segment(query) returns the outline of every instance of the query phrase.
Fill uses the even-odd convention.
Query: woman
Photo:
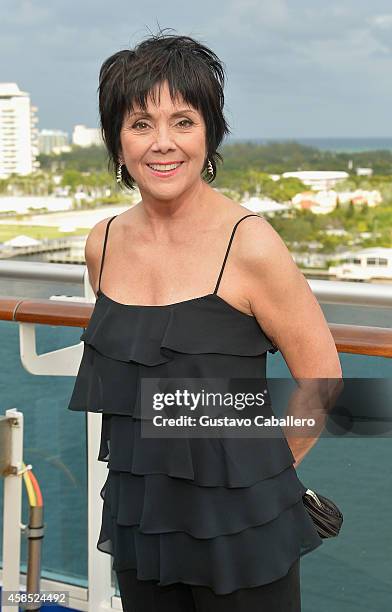
[[[124,610],[246,612],[300,610],[299,557],[322,543],[301,501],[305,489],[294,471],[315,440],[294,438],[289,445],[285,437],[258,439],[153,439],[141,435],[140,389],[147,378],[238,377],[265,386],[266,353],[280,350],[294,378],[340,378],[341,370],[334,342],[320,307],[280,237],[262,216],[247,214],[241,206],[209,186],[216,174],[217,149],[229,129],[223,114],[224,71],[220,60],[210,49],[189,37],[159,33],[130,50],[119,51],[107,59],[100,70],[99,105],[103,137],[118,181],[131,190],[137,183],[142,200],[123,213],[97,223],[88,236],[85,252],[90,281],[98,297],[88,326],[81,337],[86,344],[69,409],[102,412],[102,436],[99,460],[108,461],[108,477],[101,492],[104,503],[101,532],[97,547],[113,557]]]

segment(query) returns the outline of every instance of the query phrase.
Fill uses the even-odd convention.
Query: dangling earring
[[[122,181],[122,166],[121,162],[119,162],[117,167],[116,178],[117,183],[121,183]]]
[[[210,160],[208,159],[207,169],[208,173],[210,173],[212,176],[214,173],[214,172],[212,164]]]

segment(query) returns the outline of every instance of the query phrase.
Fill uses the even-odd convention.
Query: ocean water
[[[325,541],[322,546],[301,559],[301,571],[303,612],[331,612],[384,612],[392,606],[392,519],[390,510],[392,499],[391,438],[322,438],[310,451],[298,468],[298,475],[305,485],[334,500],[344,513],[344,524],[338,538]],[[79,585],[87,585],[87,552],[86,547],[87,519],[86,492],[87,484],[85,422],[85,414],[68,411],[67,406],[75,380],[71,377],[32,376],[20,365],[18,324],[0,321],[0,357],[2,365],[0,376],[0,397],[2,414],[7,408],[16,407],[25,414],[25,463],[31,463],[44,495],[45,507],[45,533],[42,564],[43,576],[56,579],[64,579]],[[391,327],[391,313],[386,309],[322,306],[328,321],[351,322]],[[52,294],[82,295],[80,286],[48,283],[35,284],[22,281],[6,282],[0,280],[0,295],[47,297]],[[362,356],[340,355],[345,376],[359,376],[392,377],[391,360]],[[37,326],[38,353],[78,343],[82,329],[46,326]],[[289,376],[286,364],[278,353],[268,358],[268,375],[273,376]],[[24,494],[22,522],[27,522],[27,506]],[[26,545],[22,543],[22,560],[26,562]]]
[[[326,150],[338,152],[356,152],[380,150],[392,151],[392,138],[302,138],[300,139],[296,140],[302,144],[317,148],[322,150]]]
[[[232,138],[227,140],[227,142],[251,141],[261,144],[265,144],[268,142],[278,142],[293,141],[322,150],[340,152],[355,152],[381,150],[392,151],[392,137],[388,138],[351,138],[337,137],[333,138],[317,137],[295,137],[285,138],[254,138],[250,139]]]

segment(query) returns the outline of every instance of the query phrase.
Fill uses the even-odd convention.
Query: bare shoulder
[[[97,222],[91,229],[87,237],[85,245],[85,257],[87,265],[94,265],[97,259],[101,258],[102,251],[104,239],[105,234],[108,223],[112,217],[108,217]]]
[[[101,259],[102,257],[104,240],[106,229],[109,222],[112,217],[108,217],[101,220],[92,227],[88,235],[86,240],[84,254],[89,276],[90,283],[95,293],[98,283],[98,278]]]
[[[266,219],[260,215],[254,215],[242,220],[238,225],[236,232],[236,248],[237,256],[247,267],[252,266],[260,266],[272,259],[276,259],[277,256],[292,259],[289,250],[278,233]],[[246,213],[240,216],[241,218],[246,217]]]
[[[297,266],[287,246],[279,234],[265,218],[260,216],[254,216],[243,220],[238,226],[237,253],[238,262],[248,281],[250,303],[260,303],[261,295],[268,292],[272,294],[277,287],[284,288],[283,294],[288,294],[293,289],[292,298],[296,296],[293,288],[300,288],[310,296],[311,292],[304,276]],[[283,295],[279,294],[281,300]]]

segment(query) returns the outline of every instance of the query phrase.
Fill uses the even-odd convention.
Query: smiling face
[[[120,134],[120,158],[126,166],[129,173],[135,180],[141,192],[147,193],[157,199],[172,199],[178,197],[198,182],[202,181],[201,173],[206,157],[206,129],[202,113],[186,104],[180,95],[173,103],[166,81],[161,85],[160,96],[156,95],[156,104],[148,96],[146,112],[136,106],[124,119]]]

